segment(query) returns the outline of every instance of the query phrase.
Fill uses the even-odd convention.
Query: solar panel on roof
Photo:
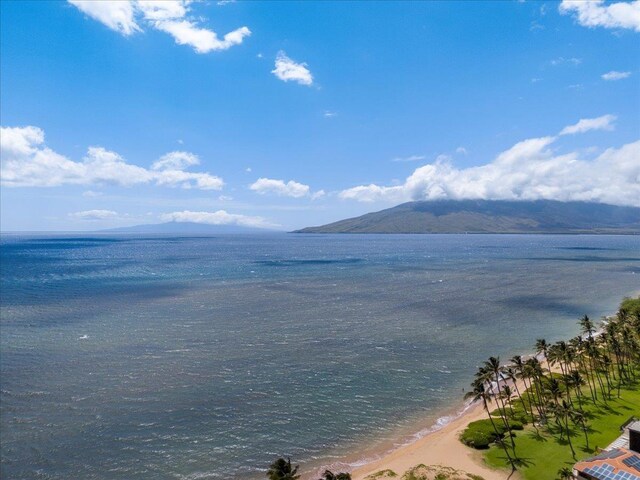
[[[636,455],[633,455],[629,457],[622,460],[624,464],[635,469],[636,470],[640,472],[640,456]]]
[[[623,451],[619,449],[613,449],[615,450],[605,451],[587,460],[587,461],[600,460],[616,458],[617,457],[623,455]]]
[[[640,476],[635,475],[631,473],[622,471],[615,472],[615,469],[612,465],[605,464],[601,465],[598,465],[584,469],[584,472],[592,476],[598,480],[640,480]],[[634,455],[636,461],[640,462],[640,457]],[[627,458],[622,461],[626,463]]]

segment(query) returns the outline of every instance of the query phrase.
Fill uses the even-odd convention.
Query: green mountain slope
[[[444,200],[440,201],[422,201],[405,203],[398,206],[321,226],[304,228],[295,233],[605,233],[640,234],[640,208],[584,202],[563,202],[547,200],[527,201]]]

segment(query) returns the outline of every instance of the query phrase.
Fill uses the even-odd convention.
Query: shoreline
[[[408,470],[420,464],[447,466],[481,476],[486,480],[517,480],[521,477],[517,472],[513,474],[509,471],[496,470],[484,464],[482,452],[466,446],[459,439],[459,435],[471,422],[488,418],[481,402],[460,400],[456,407],[440,411],[435,420],[432,415],[418,431],[408,432],[395,437],[386,447],[371,448],[370,452],[365,447],[336,462],[313,469],[311,474],[301,476],[301,480],[315,480],[328,469],[334,472],[349,471],[353,480],[364,480],[369,475],[385,469],[393,470],[398,476],[393,478],[399,478]],[[524,354],[522,358],[541,357],[535,354]],[[518,387],[524,391],[524,384],[518,379]],[[515,394],[512,398],[518,398]]]
[[[383,444],[375,446],[365,445],[332,463],[314,467],[311,474],[302,476],[302,480],[316,480],[327,469],[334,472],[347,471],[354,472],[365,469],[404,449],[409,447],[433,435],[446,429],[453,423],[465,417],[476,408],[478,404],[472,401],[461,401],[453,408],[438,410],[435,414],[425,418],[417,419],[412,429],[406,428],[393,432]],[[415,429],[416,423],[419,429]]]
[[[353,480],[364,480],[368,475],[382,470],[391,469],[400,477],[408,470],[420,464],[447,466],[481,476],[486,480],[506,480],[512,472],[495,470],[484,464],[481,451],[472,449],[463,444],[459,439],[459,435],[467,426],[471,422],[488,417],[481,402],[474,402],[467,405],[458,415],[442,426],[426,433],[412,442],[401,446],[384,454],[379,458],[353,469],[351,473]]]
[[[327,468],[339,466],[335,471],[347,467],[352,476],[352,480],[365,480],[367,476],[383,470],[392,470],[400,477],[408,470],[420,464],[446,466],[481,476],[486,480],[517,480],[521,478],[520,473],[506,470],[497,470],[485,464],[482,451],[473,449],[463,444],[459,439],[459,435],[471,422],[488,418],[483,405],[477,402],[464,402],[452,413],[441,415],[429,426],[405,438],[414,438],[373,456],[376,458],[366,457],[350,462],[346,461],[323,467],[313,475],[303,478],[307,480],[315,478]],[[545,358],[541,354],[529,353],[521,356],[525,358],[536,357],[541,360]],[[595,337],[602,333],[604,325],[600,325],[594,333]],[[518,388],[525,392],[525,387],[521,379],[517,381]],[[606,323],[613,314],[600,317],[600,321]],[[450,419],[445,423],[438,425],[442,419]],[[640,295],[640,291],[636,291],[631,296]],[[519,398],[515,393],[512,398]]]

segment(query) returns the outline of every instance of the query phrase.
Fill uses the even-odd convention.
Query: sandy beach
[[[481,419],[488,418],[481,403],[476,403],[460,416],[456,418],[442,428],[429,434],[413,443],[399,448],[385,455],[379,459],[356,469],[352,473],[353,480],[362,480],[367,476],[380,470],[391,469],[400,476],[407,470],[419,464],[448,466],[481,476],[486,480],[504,480],[508,478],[510,472],[491,469],[483,463],[482,453],[463,445],[458,438],[460,434],[470,422]],[[519,478],[517,473],[510,478],[515,479]]]
[[[379,471],[390,469],[400,476],[410,469],[420,464],[447,466],[481,476],[486,480],[517,480],[521,478],[517,471],[512,473],[508,470],[498,470],[491,468],[484,463],[482,452],[466,446],[459,440],[459,436],[470,422],[487,418],[487,414],[481,402],[474,402],[463,413],[441,428],[424,436],[416,441],[388,453],[376,460],[353,470],[352,475],[353,480],[364,480],[367,476]],[[518,380],[517,385],[520,393],[526,390],[523,380]],[[492,410],[496,407],[494,401],[488,406]],[[545,362],[544,357],[539,355],[539,360]],[[557,367],[552,367],[552,371],[558,371]],[[518,398],[514,393],[512,399]]]

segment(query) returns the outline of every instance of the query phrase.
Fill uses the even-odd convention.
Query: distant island
[[[588,202],[566,202],[547,200],[524,201],[480,200],[438,200],[408,202],[391,208],[320,226],[304,228],[293,233],[337,233],[422,234],[445,233],[449,234],[472,233],[492,233],[603,234],[640,234],[640,208]]]

